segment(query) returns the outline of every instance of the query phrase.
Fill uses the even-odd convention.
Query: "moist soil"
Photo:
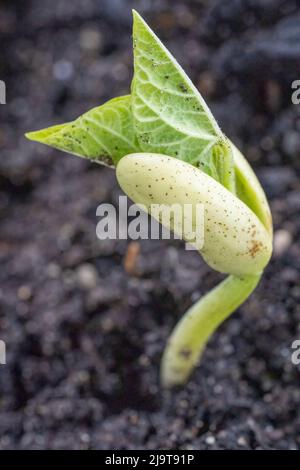
[[[293,0],[171,1],[64,0],[24,1],[6,0],[0,6],[1,79],[7,84],[7,104],[0,107],[0,263],[0,337],[7,344],[7,365],[0,365],[0,449],[300,449],[300,368],[291,362],[293,340],[300,339],[300,254],[299,241],[300,181],[300,106],[291,103],[292,81],[300,78],[300,5]],[[275,230],[275,252],[259,286],[247,302],[218,330],[209,343],[200,365],[185,388],[164,392],[159,385],[159,363],[168,335],[182,314],[193,302],[219,282],[222,277],[207,267],[196,252],[188,252],[179,241],[99,241],[96,237],[96,207],[103,202],[117,204],[120,193],[114,171],[24,140],[24,132],[73,119],[86,110],[111,98],[128,92],[132,74],[131,7],[140,11],[185,68],[210,105],[224,131],[242,149],[261,180],[271,204]]]

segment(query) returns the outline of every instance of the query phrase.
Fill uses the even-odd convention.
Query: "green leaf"
[[[31,140],[37,141],[63,151],[101,163],[106,165],[113,166],[125,155],[140,150],[134,131],[131,107],[131,100],[130,96],[123,96],[111,100],[99,107],[93,109],[84,114],[74,121],[34,132],[27,133],[26,137]]]
[[[202,97],[180,66],[138,13],[134,11],[133,39],[134,43],[134,77],[132,85],[132,106],[135,128],[140,146],[143,151],[161,153],[181,159],[195,165],[202,164],[205,171],[209,172],[212,147],[224,140],[224,136]]]
[[[195,87],[175,60],[139,15],[134,11],[134,76],[132,84],[132,95],[117,98],[89,111],[74,121],[39,131],[26,134],[27,138],[37,141],[70,153],[114,167],[122,157],[128,154],[142,151],[166,154],[185,161],[199,167],[234,193],[235,189],[234,182],[235,178],[232,151],[205,102]]]
[[[271,238],[273,234],[272,217],[266,196],[253,170],[241,152],[231,143],[231,147],[233,155],[234,163],[236,186],[236,191],[237,197],[243,201],[257,216],[265,226]]]
[[[224,139],[224,141],[219,144],[215,145],[212,150],[212,154],[211,158],[209,162],[209,170],[206,172],[231,192],[234,194],[236,193],[235,170],[233,156],[231,149],[230,142]]]

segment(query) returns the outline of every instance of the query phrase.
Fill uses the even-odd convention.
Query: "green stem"
[[[240,305],[245,301],[255,288],[260,279],[261,275],[238,277],[230,275],[216,287],[192,306],[186,313],[174,330],[169,340],[163,356],[161,370],[161,377],[162,385],[166,387],[171,387],[175,385],[181,385],[185,383],[193,369],[197,364],[204,348],[211,335],[222,322]]]

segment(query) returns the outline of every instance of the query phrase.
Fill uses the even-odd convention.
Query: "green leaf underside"
[[[143,151],[161,153],[184,160],[194,165],[199,164],[199,162],[208,163],[212,147],[224,137],[213,116],[198,91],[182,69],[165,47],[139,15],[134,11],[133,39],[134,43],[134,78],[132,84],[132,107],[136,132],[139,143]]]
[[[84,114],[72,122],[51,127],[47,129],[26,134],[26,137],[32,140],[40,142],[63,151],[111,166],[115,166],[120,159],[126,154],[141,151],[134,132],[131,108],[131,100],[130,96],[123,96],[111,100],[99,107],[94,108]]]

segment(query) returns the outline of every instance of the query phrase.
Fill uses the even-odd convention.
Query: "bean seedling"
[[[267,200],[258,180],[245,158],[229,139],[224,135],[202,97],[180,66],[138,13],[134,11],[133,37],[134,71],[130,95],[116,98],[87,112],[72,122],[25,134],[28,138],[84,158],[116,168],[117,179],[124,192],[135,202],[144,205],[150,211],[151,204],[205,204],[204,246],[199,250],[203,258],[214,270],[228,274],[227,278],[192,306],[185,314],[172,333],[163,356],[161,370],[161,383],[167,387],[184,384],[198,361],[207,342],[220,323],[245,301],[257,285],[270,258],[272,250],[272,220]]]

